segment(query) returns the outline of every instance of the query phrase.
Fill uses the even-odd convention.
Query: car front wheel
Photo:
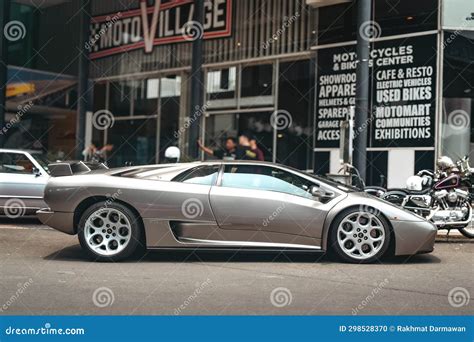
[[[341,213],[335,220],[331,230],[331,247],[337,256],[344,261],[354,263],[370,263],[379,259],[387,252],[390,242],[390,231],[388,223],[378,212],[365,208],[352,208]]]
[[[114,203],[98,202],[87,209],[81,217],[78,228],[78,234],[80,243],[82,247],[94,260],[103,261],[115,261],[122,260],[130,256],[142,246],[142,231],[140,222],[137,217],[130,209],[123,205],[118,203]]]

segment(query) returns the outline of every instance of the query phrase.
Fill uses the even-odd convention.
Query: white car
[[[49,178],[49,174],[47,166],[48,162],[44,156],[39,152],[13,149],[0,149],[0,215],[4,215],[13,218],[15,218],[26,215],[33,215],[38,210],[47,206],[43,200],[44,189]]]

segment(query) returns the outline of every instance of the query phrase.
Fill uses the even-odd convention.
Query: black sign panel
[[[368,121],[362,127],[370,129],[369,147],[434,147],[436,99],[436,35],[430,35],[385,41],[375,43],[371,52],[370,70],[371,104],[371,114]],[[316,120],[316,147],[339,147],[339,123],[346,118],[351,106],[355,105],[355,79],[356,63],[355,44],[351,46],[323,49],[318,52],[318,90]]]
[[[434,146],[436,102],[436,65],[437,60],[436,35],[415,37],[378,43],[375,50],[377,54],[372,74],[372,111],[371,124],[371,147],[429,147]]]
[[[340,125],[347,117],[351,106],[355,106],[356,59],[355,46],[351,45],[350,46],[325,49],[319,50],[317,62],[318,67],[317,90],[317,95],[316,99],[317,103],[316,118],[316,147],[339,147],[340,133]]]

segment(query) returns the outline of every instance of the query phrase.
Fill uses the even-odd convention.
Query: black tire
[[[331,224],[327,250],[331,253],[329,254],[345,262],[361,264],[369,263],[373,263],[379,260],[385,256],[389,250],[392,236],[390,226],[387,220],[377,211],[370,208],[364,207],[358,207],[348,208],[340,213]],[[345,219],[357,213],[361,213],[374,216],[381,223],[381,227],[383,230],[384,239],[380,246],[377,246],[378,250],[375,254],[369,257],[361,259],[346,253],[339,244],[338,239],[338,228]]]
[[[107,203],[102,201],[94,204],[85,210],[80,219],[78,227],[78,232],[79,242],[90,258],[95,261],[103,261],[107,262],[124,260],[133,254],[145,250],[143,229],[141,223],[141,222],[135,213],[127,207],[119,203]],[[110,209],[118,212],[125,216],[128,221],[130,229],[128,241],[122,249],[114,254],[110,255],[104,255],[99,253],[90,246],[86,239],[86,233],[85,229],[87,220],[95,213],[101,212],[101,210],[107,210]],[[123,228],[127,229],[128,225]],[[117,222],[117,226],[121,225]],[[94,231],[96,228],[92,228]]]

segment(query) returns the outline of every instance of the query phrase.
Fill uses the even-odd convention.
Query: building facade
[[[203,26],[193,24],[193,1],[152,0],[138,1],[92,0],[91,39],[85,44],[90,60],[90,73],[93,101],[86,122],[85,144],[114,145],[108,161],[113,166],[162,162],[167,146],[179,146],[184,153],[193,142],[188,140],[188,126],[198,119],[201,138],[207,146],[217,148],[224,145],[225,139],[249,130],[256,137],[265,159],[320,173],[336,173],[340,167],[340,124],[352,113],[355,102],[356,36],[356,6],[353,1],[301,0],[210,0],[204,2],[205,13]],[[403,186],[407,177],[424,168],[433,169],[436,157],[445,153],[454,158],[473,153],[474,39],[474,3],[470,0],[373,0],[373,20],[361,29],[371,45],[370,102],[371,115],[363,128],[369,132],[367,173],[369,184],[384,184],[390,187]],[[204,106],[190,110],[190,92],[192,41],[203,36]],[[46,17],[60,10],[66,18],[74,18],[77,8],[70,4],[61,4],[44,10]],[[59,146],[45,146],[52,150]]]

